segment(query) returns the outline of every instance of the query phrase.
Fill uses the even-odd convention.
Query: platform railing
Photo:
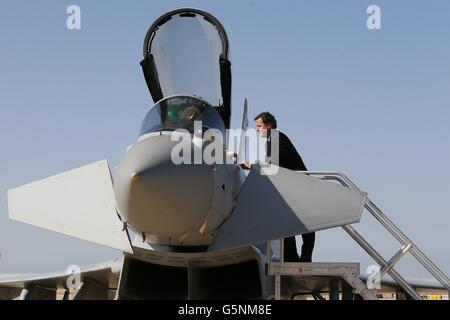
[[[367,197],[364,208],[390,233],[401,243],[402,247],[389,260],[385,260],[381,254],[359,233],[350,225],[341,226],[381,267],[379,274],[380,278],[386,274],[392,277],[405,292],[413,299],[420,301],[421,297],[417,292],[393,267],[409,252],[444,288],[450,292],[450,283],[449,279],[405,234]],[[302,173],[322,179],[322,180],[335,181],[346,187],[356,190],[361,191],[347,176],[340,172],[331,172],[301,171]],[[283,241],[281,241],[280,249],[281,263],[283,263]],[[276,276],[276,286],[280,280],[279,276]]]

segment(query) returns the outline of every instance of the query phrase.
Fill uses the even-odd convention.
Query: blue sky
[[[149,25],[164,12],[178,7],[191,6],[209,11],[222,22],[230,38],[233,79],[233,127],[239,127],[244,98],[249,98],[250,117],[267,109],[276,115],[280,129],[290,136],[310,170],[339,170],[351,177],[388,216],[404,230],[446,273],[450,274],[450,253],[447,247],[450,214],[446,201],[450,196],[450,92],[450,3],[446,1],[281,1],[77,1],[17,1],[5,0],[0,2],[0,144],[2,148],[0,163],[0,273],[47,272],[65,268],[71,264],[85,265],[117,257],[120,252],[10,221],[7,216],[7,189],[106,158],[115,167],[126,147],[136,140],[141,121],[152,104],[139,64],[142,58],[142,42]],[[319,261],[360,261],[362,273],[373,262],[341,229],[318,232],[314,260]],[[379,227],[368,214],[356,227],[388,258],[401,246]],[[82,14],[82,29],[74,32],[66,28],[66,8],[72,4],[80,5]],[[380,5],[382,29],[370,31],[366,28],[367,8],[370,4]],[[426,277],[427,273],[408,257],[400,263],[399,269],[409,276]]]

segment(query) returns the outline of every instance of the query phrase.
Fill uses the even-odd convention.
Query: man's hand
[[[252,164],[248,163],[241,163],[241,168],[245,170],[251,170],[252,166]]]

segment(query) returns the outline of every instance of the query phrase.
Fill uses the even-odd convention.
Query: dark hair
[[[254,120],[257,121],[255,120],[261,119],[263,123],[267,125],[268,124],[270,123],[273,129],[276,129],[277,127],[277,122],[275,118],[271,113],[267,112],[263,112],[256,116]]]

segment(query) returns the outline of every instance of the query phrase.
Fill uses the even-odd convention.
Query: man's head
[[[201,114],[200,110],[194,106],[188,106],[190,107],[186,107],[181,113],[181,119],[192,121],[198,120],[200,118],[200,114]]]
[[[270,136],[271,130],[272,129],[276,129],[277,127],[277,122],[275,118],[271,113],[267,112],[262,112],[256,117],[255,118],[256,125],[256,129],[259,134],[264,137],[266,137]]]

